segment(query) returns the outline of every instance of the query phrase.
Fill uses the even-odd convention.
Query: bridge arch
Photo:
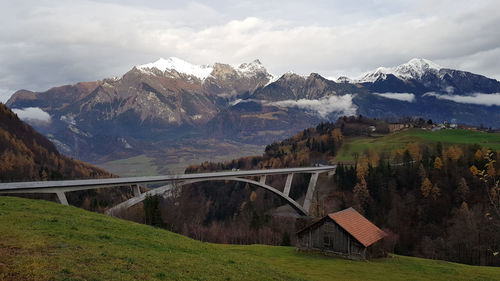
[[[264,189],[271,192],[276,195],[283,199],[299,214],[303,216],[308,216],[308,211],[303,208],[300,204],[282,192],[275,188],[262,182],[255,181],[250,179],[237,177],[227,177],[229,178],[207,179],[200,179],[184,181],[166,185],[158,188],[153,189],[148,191],[121,203],[107,210],[106,213],[111,215],[115,212],[121,209],[127,209],[145,200],[148,195],[159,195],[178,187],[181,187],[185,185],[190,184],[201,182],[210,181],[228,181],[245,182]]]
[[[313,194],[315,189],[319,174],[324,173],[333,174],[336,169],[336,165],[331,166],[324,166],[306,167],[237,171],[226,171],[202,173],[137,177],[121,178],[95,179],[54,181],[17,182],[7,183],[0,183],[0,194],[33,193],[51,193],[56,194],[61,204],[68,205],[65,193],[74,191],[83,190],[124,186],[132,186],[134,193],[134,197],[108,210],[106,213],[110,214],[119,208],[127,208],[143,201],[147,195],[156,195],[172,189],[177,186],[181,186],[186,184],[205,181],[226,180],[245,182],[265,189],[281,197],[301,215],[307,215],[313,199]],[[294,174],[304,174],[302,173],[311,174],[303,206],[300,206],[296,201],[289,197],[291,185]],[[275,188],[265,183],[266,175],[287,175],[285,186],[282,192]],[[149,191],[145,193],[141,193],[139,186],[141,184],[158,184],[158,183],[166,185]],[[248,179],[248,177],[260,177],[259,181]]]

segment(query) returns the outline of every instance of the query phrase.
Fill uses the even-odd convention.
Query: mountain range
[[[121,77],[55,87],[43,92],[20,90],[13,94],[6,104],[54,143],[59,150],[71,156],[96,163],[144,154],[149,155],[161,162],[177,163],[205,156],[221,155],[239,149],[251,154],[272,141],[282,139],[324,121],[335,121],[340,115],[360,115],[377,118],[397,118],[410,116],[441,121],[500,127],[500,82],[478,74],[445,68],[425,59],[413,59],[406,63],[395,67],[381,67],[355,79],[342,77],[332,81],[316,73],[304,76],[289,72],[277,77],[270,74],[259,60],[239,65],[216,63],[212,65],[195,65],[177,58],[170,58],[134,67]],[[36,119],[26,112],[37,112],[45,117]]]

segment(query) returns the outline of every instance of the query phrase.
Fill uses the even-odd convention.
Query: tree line
[[[377,224],[386,228],[400,237],[396,245],[396,252],[401,254],[448,260],[463,263],[483,265],[500,265],[500,201],[498,184],[500,176],[500,167],[497,162],[497,152],[478,145],[460,145],[425,144],[409,143],[406,147],[393,150],[388,157],[380,157],[375,151],[367,151],[355,165],[339,165],[335,177],[335,185],[342,191],[342,196],[333,197],[343,206],[354,206]]]

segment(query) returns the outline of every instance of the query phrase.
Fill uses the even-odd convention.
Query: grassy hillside
[[[410,129],[386,135],[370,137],[345,137],[344,143],[335,160],[339,162],[343,162],[354,161],[354,154],[362,155],[364,151],[371,149],[380,152],[391,152],[394,148],[403,148],[406,144],[414,142],[423,143],[436,143],[440,141],[444,144],[477,144],[500,151],[500,133],[489,133],[465,130],[444,130],[432,132],[420,129]]]
[[[161,229],[112,218],[73,207],[69,207],[50,202],[0,196],[0,280],[212,280],[421,280],[428,279],[439,280],[500,280],[500,268],[471,266],[452,263],[399,256],[367,262],[359,262],[327,257],[315,254],[298,253],[293,247],[277,247],[258,245],[247,246],[221,245],[200,242]]]

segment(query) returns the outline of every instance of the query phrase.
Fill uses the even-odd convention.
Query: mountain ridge
[[[51,88],[45,92],[17,91],[6,104],[15,110],[30,107],[38,108],[51,116],[50,126],[31,124],[55,143],[59,149],[73,156],[96,162],[135,156],[146,153],[159,154],[152,151],[166,151],[163,147],[171,147],[174,142],[194,144],[192,158],[198,153],[219,154],[219,147],[209,153],[205,148],[207,136],[222,148],[227,139],[244,144],[260,145],[291,136],[299,131],[323,121],[334,121],[340,116],[361,114],[368,117],[380,118],[421,117],[439,122],[446,120],[458,123],[499,127],[500,113],[500,82],[477,74],[444,68],[424,59],[413,59],[404,64],[390,68],[379,68],[368,75],[370,81],[359,81],[345,77],[336,81],[324,77],[317,73],[304,76],[290,72],[277,76],[270,74],[259,60],[237,65],[215,63],[211,65],[195,65],[177,58],[169,58],[134,67],[120,77]]]

